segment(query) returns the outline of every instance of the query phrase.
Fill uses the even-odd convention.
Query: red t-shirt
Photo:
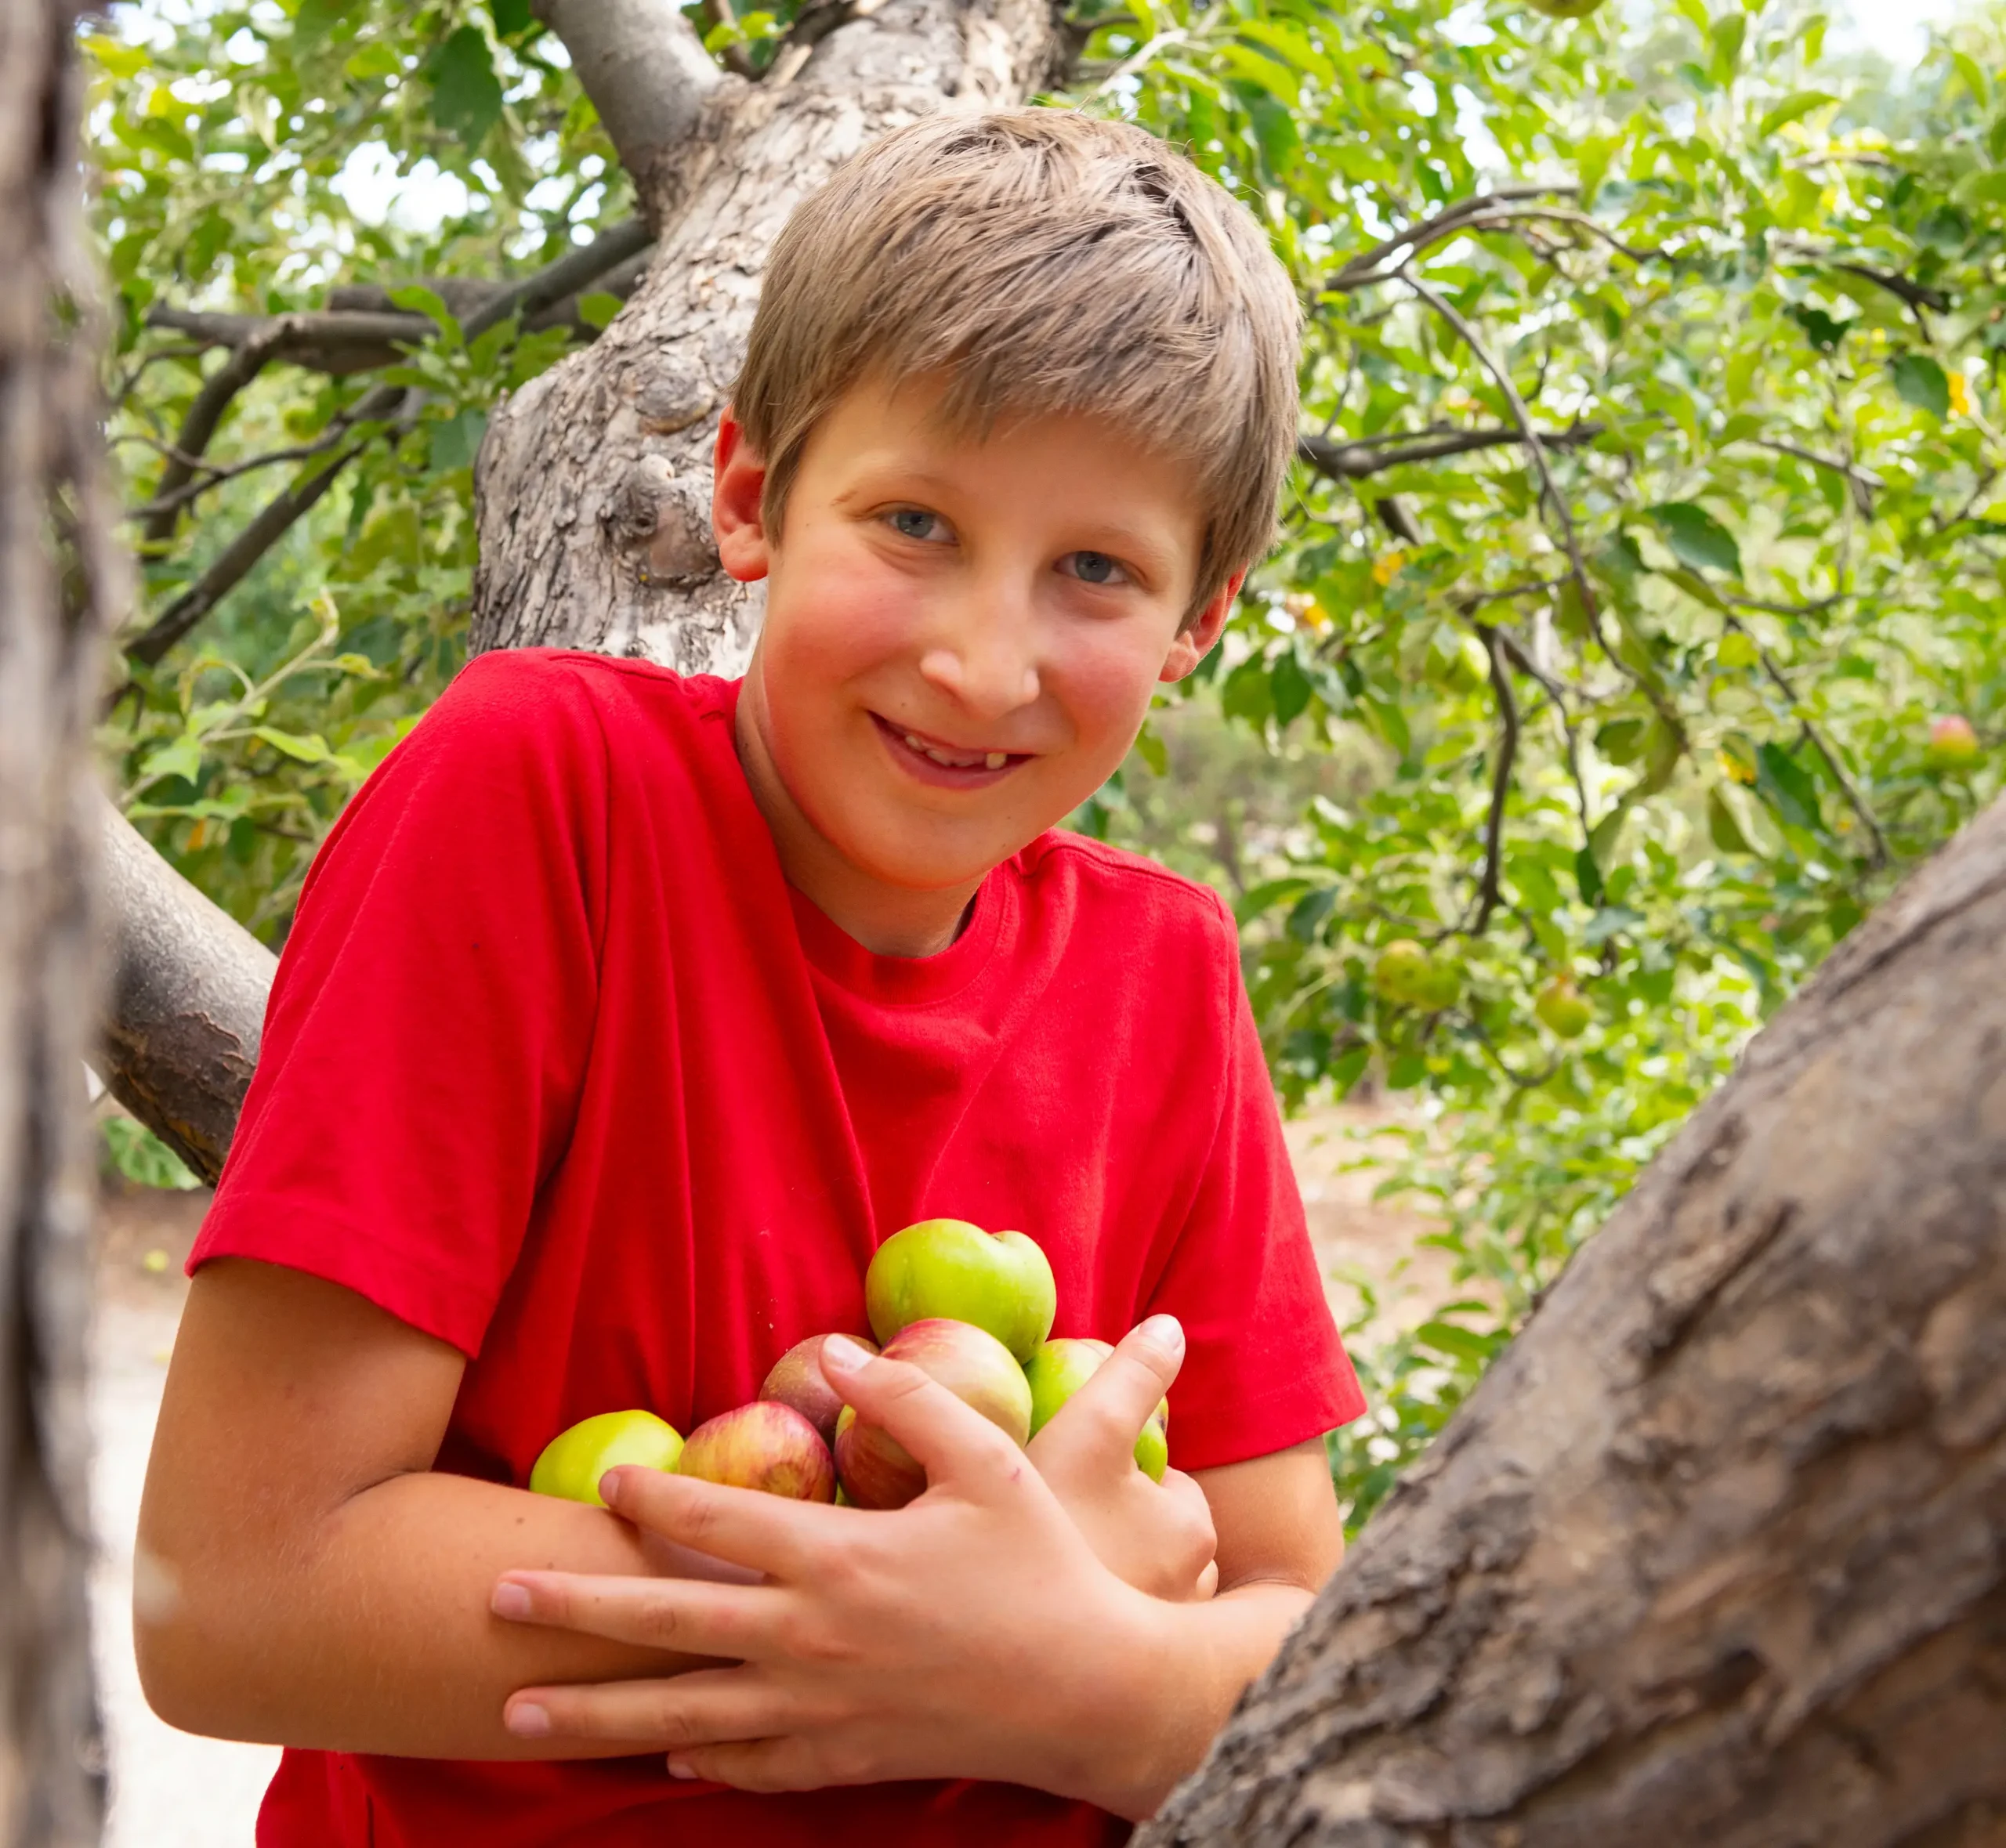
[[[945,1214],[1032,1234],[1056,1273],[1059,1333],[1117,1337],[1150,1311],[1175,1311],[1189,1344],[1169,1424],[1173,1461],[1190,1470],[1269,1454],[1352,1419],[1363,1403],[1327,1309],[1240,975],[1233,925],[1215,896],[1151,864],[1066,834],[1046,834],[987,877],[961,938],[920,960],[870,954],[791,891],[735,755],[736,685],[588,655],[537,650],[475,660],[349,805],[310,875],[270,1004],[262,1056],[215,1202],[190,1263],[234,1254],[289,1265],[350,1288],[470,1358],[436,1466],[519,1486],[551,1436],[592,1413],[646,1406],[682,1430],[752,1398],[773,1360],[811,1333],[866,1329],[861,1278],[877,1242],[914,1219]],[[258,1833],[263,1848],[685,1844],[1114,1843],[1127,1826],[1097,1809],[1012,1785],[910,1782],[770,1798],[669,1779],[661,1757],[537,1764],[445,1762],[289,1750],[267,1797]]]

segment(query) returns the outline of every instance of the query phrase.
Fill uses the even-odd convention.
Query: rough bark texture
[[[257,1056],[264,1007],[277,964],[273,954],[172,869],[107,802],[96,804],[102,841],[101,872],[112,981],[101,1059],[108,1087],[121,1103],[154,1130],[194,1172],[212,1184],[219,1175]]]
[[[1354,1556],[1137,1848],[1218,1843],[1381,1848],[1988,1848],[2006,1841],[2006,804],[1975,824],[1843,946],[1658,1161],[1374,1521]]]
[[[87,1439],[82,1375],[89,1296],[88,1165],[80,1072],[93,1004],[86,758],[89,713],[100,667],[100,595],[107,592],[106,510],[96,465],[92,353],[80,256],[76,119],[82,97],[68,49],[75,9],[63,0],[15,0],[0,9],[0,1843],[70,1846],[96,1840],[102,1810],[103,1774],[87,1641]],[[68,541],[60,565],[51,541]]]
[[[643,201],[662,233],[647,278],[599,341],[530,383],[493,416],[478,465],[480,559],[473,599],[473,646],[565,646],[648,657],[686,671],[737,672],[748,656],[762,608],[759,594],[722,576],[709,528],[710,452],[718,418],[741,357],[767,250],[791,208],[839,160],[892,125],[948,105],[980,108],[1018,100],[1052,74],[1061,49],[1056,13],[1045,0],[892,0],[829,33],[788,78],[796,55],[784,51],[775,75],[755,86],[724,79],[681,161]]]

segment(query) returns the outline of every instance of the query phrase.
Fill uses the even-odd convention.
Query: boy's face
[[[759,510],[764,469],[729,414],[719,430],[714,508],[722,561],[734,577],[768,580],[766,623],[745,685],[744,718],[806,826],[868,884],[915,892],[965,888],[1072,811],[1117,767],[1141,727],[1155,684],[1188,674],[1217,638],[1239,581],[1237,577],[1184,627],[1199,562],[1203,519],[1185,468],[1139,450],[1110,425],[1077,416],[1024,420],[976,441],[950,435],[935,421],[936,389],[865,385],[852,392],[813,432],[788,495],[782,533],[769,531]]]

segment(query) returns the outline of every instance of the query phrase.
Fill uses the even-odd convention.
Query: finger
[[[1199,1576],[1193,1595],[1193,1601],[1208,1601],[1216,1595],[1219,1578],[1218,1568],[1215,1559],[1208,1562]]]
[[[1054,1416],[1031,1447],[1034,1459],[1052,1452],[1089,1456],[1111,1465],[1133,1449],[1137,1437],[1159,1407],[1182,1365],[1185,1351],[1184,1332],[1175,1316],[1153,1316],[1132,1330]]]
[[[820,1358],[825,1376],[860,1416],[882,1426],[925,1468],[930,1488],[952,1485],[967,1490],[991,1488],[1017,1474],[1023,1454],[1010,1437],[914,1364],[871,1355],[842,1336],[832,1336],[824,1342]]]
[[[824,1788],[834,1784],[864,1781],[834,1774],[811,1745],[799,1738],[780,1737],[675,1751],[668,1756],[668,1769],[673,1777],[708,1780],[747,1792],[770,1794]]]
[[[511,1571],[498,1580],[490,1603],[494,1615],[510,1622],[570,1629],[637,1646],[699,1656],[759,1660],[784,1652],[776,1635],[792,1608],[793,1594],[779,1587],[730,1586],[706,1581],[548,1571]]]
[[[762,1739],[792,1723],[792,1702],[784,1691],[754,1670],[733,1669],[688,1673],[671,1679],[531,1687],[517,1691],[504,1705],[504,1725],[517,1738],[624,1741],[641,1749],[675,1751],[720,1743]]]
[[[817,1518],[835,1513],[824,1506],[630,1465],[607,1472],[599,1485],[602,1498],[614,1513],[667,1541],[732,1565],[787,1579],[798,1579],[809,1569],[817,1534],[826,1539],[826,1521],[818,1528]],[[707,1568],[704,1576],[722,1576]]]

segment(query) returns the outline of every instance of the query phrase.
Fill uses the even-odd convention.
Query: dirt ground
[[[151,1715],[140,1694],[129,1637],[132,1545],[147,1457],[186,1284],[181,1270],[208,1202],[206,1192],[177,1193],[111,1185],[103,1197],[99,1218],[98,1320],[94,1339],[92,1412],[98,1448],[93,1485],[100,1552],[92,1577],[96,1647],[114,1777],[108,1848],[249,1848],[259,1799],[278,1758],[276,1749],[208,1740],[177,1732]],[[1447,1260],[1416,1245],[1428,1221],[1371,1199],[1377,1174],[1342,1170],[1371,1149],[1370,1135],[1389,1121],[1385,1112],[1350,1105],[1307,1116],[1288,1125],[1288,1141],[1334,1313],[1342,1324],[1355,1316],[1360,1298],[1342,1275],[1362,1271],[1382,1293],[1380,1326],[1410,1325],[1447,1293]]]

